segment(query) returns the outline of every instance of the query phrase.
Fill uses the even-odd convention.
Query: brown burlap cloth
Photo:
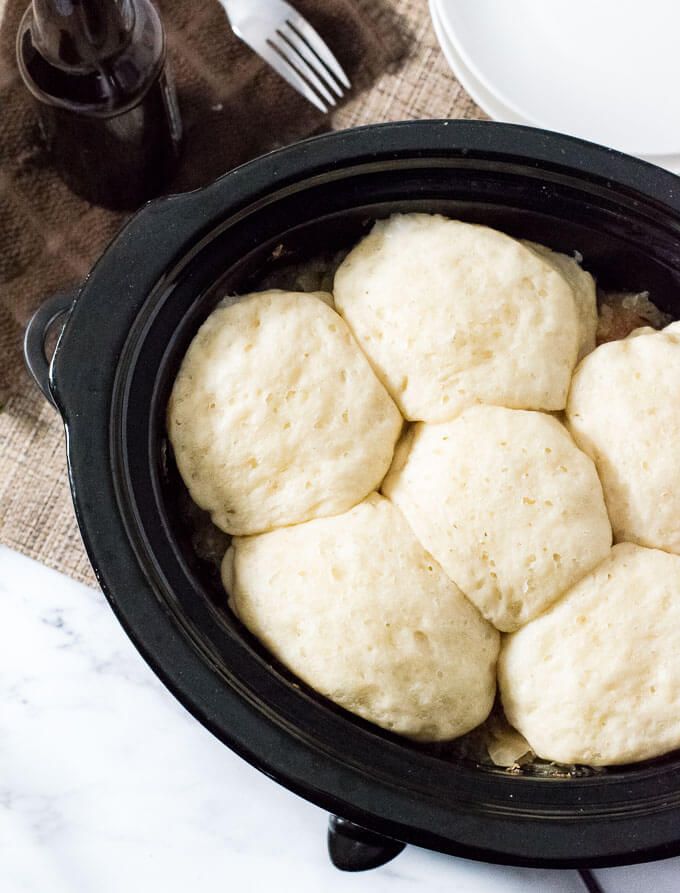
[[[447,68],[432,30],[426,0],[295,0],[295,5],[330,43],[354,84],[350,96],[329,118],[317,112],[232,35],[217,0],[157,0],[167,31],[170,58],[176,80],[186,135],[182,165],[170,189],[177,191],[205,184],[238,163],[270,149],[318,131],[343,128],[371,122],[430,117],[484,117]],[[71,194],[41,156],[31,99],[20,81],[14,59],[14,42],[18,21],[29,0],[0,0],[0,542],[85,582],[95,583],[76,525],[68,490],[62,429],[58,415],[41,396],[25,372],[20,349],[23,325],[42,297],[81,279],[124,220],[123,216],[91,206]]]

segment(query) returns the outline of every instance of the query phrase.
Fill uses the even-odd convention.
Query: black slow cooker
[[[355,242],[374,220],[397,210],[435,212],[488,225],[569,253],[582,251],[586,266],[604,287],[650,291],[653,301],[676,317],[680,316],[680,180],[659,168],[586,142],[525,127],[478,122],[437,120],[372,126],[313,138],[245,164],[202,190],[154,201],[133,217],[100,259],[75,298],[57,296],[30,324],[26,340],[29,364],[63,417],[67,439],[69,473],[78,522],[97,577],[115,613],[147,662],[196,718],[245,759],[287,787],[345,820],[334,822],[333,853],[339,864],[361,851],[365,864],[377,863],[410,842],[436,850],[489,861],[544,867],[606,866],[680,854],[680,754],[586,777],[548,778],[514,775],[460,759],[454,762],[429,749],[407,743],[339,709],[296,681],[258,645],[226,608],[224,594],[193,554],[177,510],[178,479],[165,440],[164,415],[169,391],[184,352],[197,329],[224,293],[245,291],[278,266]],[[62,313],[67,317],[48,375],[42,344],[48,324]]]

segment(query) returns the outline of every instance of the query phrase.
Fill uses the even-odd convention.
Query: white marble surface
[[[177,893],[233,889],[239,891],[294,890],[298,893],[404,893],[423,889],[440,893],[579,893],[584,889],[576,872],[535,871],[485,865],[447,857],[410,847],[391,864],[367,874],[345,875],[330,867],[325,850],[326,814],[273,783],[230,752],[192,719],[156,679],[126,638],[101,595],[0,546],[0,892],[5,893]],[[680,859],[596,873],[607,893],[636,893],[647,890],[664,893],[680,889]]]

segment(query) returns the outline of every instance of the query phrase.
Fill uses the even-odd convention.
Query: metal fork
[[[322,112],[328,111],[352,84],[332,52],[314,28],[291,6],[283,0],[220,0],[235,35],[257,53],[291,85]]]

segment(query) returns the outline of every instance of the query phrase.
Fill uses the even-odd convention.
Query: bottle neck
[[[33,19],[32,36],[35,48],[46,60],[59,67],[76,68],[98,66],[104,60],[116,54],[127,44],[135,21],[134,0],[32,0]]]

